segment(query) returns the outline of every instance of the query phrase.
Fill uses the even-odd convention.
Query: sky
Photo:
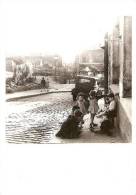
[[[23,55],[40,54],[40,55],[56,53],[61,55],[66,62],[70,62],[74,59],[75,55],[79,53],[84,50],[98,48],[102,45],[104,40],[104,36],[107,31],[111,31],[112,27],[112,24],[115,20],[116,16],[121,15],[132,10],[134,1],[128,0],[124,5],[123,1],[117,1],[97,0],[93,1],[85,0],[72,0],[31,0],[3,0],[3,7],[5,34],[4,32],[5,40],[5,52],[7,56],[12,55]]]

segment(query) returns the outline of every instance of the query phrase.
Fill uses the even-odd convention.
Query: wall
[[[115,24],[113,25],[113,29],[111,33],[108,36],[108,47],[109,63],[108,61],[109,65],[109,84],[118,84],[119,82],[120,69],[119,66],[119,22],[117,17],[117,20]]]
[[[131,121],[129,117],[129,114],[127,113],[129,108],[127,108],[131,106],[131,104],[129,104],[126,106],[125,107],[122,101],[119,101],[118,104],[118,111],[119,115],[118,113],[119,119],[119,127],[121,136],[125,142],[131,142],[132,140],[132,126]]]
[[[104,53],[103,49],[96,49],[94,50],[89,50],[82,52],[79,56],[79,63],[103,63],[104,59]]]
[[[117,131],[116,133],[122,137],[125,143],[131,142],[132,140],[132,109],[131,111],[132,107],[132,99],[130,98],[120,98],[119,95],[119,86],[114,84],[110,86],[111,91],[115,94],[115,100],[117,103],[117,117],[115,119],[115,126]]]
[[[119,64],[120,62],[120,96],[123,97],[130,97],[132,96],[131,92],[132,94],[132,17],[130,16],[125,16],[120,19],[120,47],[119,51],[120,59]]]
[[[113,93],[115,94],[114,85],[114,87],[110,85],[116,84],[116,87],[118,87],[118,92],[120,99],[119,98],[117,99],[118,111],[117,121],[118,125],[117,124],[120,133],[125,142],[131,142],[132,132],[132,120],[131,116],[132,112],[131,108],[132,104],[132,96],[131,92],[132,86],[132,17],[130,16],[125,16],[118,18],[118,22],[114,28],[113,32],[109,39],[109,83]],[[118,76],[119,80],[116,80]]]

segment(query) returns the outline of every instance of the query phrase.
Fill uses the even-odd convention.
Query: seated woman
[[[113,95],[112,93],[108,95],[109,100],[109,104],[106,104],[105,108],[104,109],[104,110],[97,114],[98,119],[99,118],[103,118],[102,119],[100,127],[102,131],[102,132],[106,133],[107,131],[107,134],[112,135],[112,131],[111,130],[114,126],[114,118],[116,115],[116,103],[114,97],[114,93]]]
[[[106,134],[110,136],[112,135],[112,130],[113,126],[112,122],[108,119],[108,117],[106,113],[103,117],[103,118],[100,125],[100,131],[98,131],[95,133]]]
[[[116,102],[114,96],[114,94],[112,93],[108,95],[110,103],[109,104],[109,108],[107,112],[109,118],[113,119],[117,114],[117,107]]]
[[[98,115],[97,116],[97,117],[102,116],[106,114],[108,114],[106,115],[110,118],[114,118],[116,115],[116,103],[114,98],[114,94],[112,93],[111,92],[108,96],[109,100],[107,105],[107,101],[105,104],[105,107],[103,111],[101,111],[103,112]]]
[[[59,132],[56,135],[57,137],[66,138],[70,139],[79,137],[80,133],[81,133],[81,131],[79,127],[79,123],[82,121],[82,117],[83,117],[81,112],[77,109],[73,112],[73,115],[71,115],[65,120],[67,121],[64,121]]]

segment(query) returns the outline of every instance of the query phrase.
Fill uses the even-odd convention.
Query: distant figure
[[[46,81],[45,81],[44,77],[42,77],[41,82],[41,93],[43,88],[44,91],[46,85]]]
[[[46,82],[45,86],[46,84],[45,88],[46,87],[48,93],[49,87],[49,79],[47,77]]]
[[[77,109],[76,108],[73,114],[74,115],[69,115],[67,119],[65,119],[67,120],[63,122],[60,130],[56,135],[56,137],[65,138],[63,139],[68,138],[66,139],[78,138],[81,132],[79,125],[80,121],[81,123],[82,117],[82,113]]]

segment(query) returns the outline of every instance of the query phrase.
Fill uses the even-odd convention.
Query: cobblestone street
[[[72,105],[72,97],[67,93],[61,93],[59,94],[50,94],[36,97],[23,99],[20,101],[13,102],[7,103],[7,110],[6,129],[6,133],[7,141],[10,143],[47,143],[51,140],[54,133],[59,129],[60,125],[61,122],[67,117],[70,112]]]
[[[55,133],[59,130],[61,124],[67,117],[70,114],[73,103],[71,93],[67,92],[65,93],[58,93],[48,94],[40,96],[22,99],[19,101],[11,102],[7,102],[6,131],[6,139],[8,143],[65,143],[104,143],[102,142],[108,143],[123,142],[119,137],[110,137],[103,135],[96,135],[88,130],[89,125],[88,116],[86,118],[85,124],[80,138],[76,139],[69,140],[67,139],[63,140],[55,137]]]

